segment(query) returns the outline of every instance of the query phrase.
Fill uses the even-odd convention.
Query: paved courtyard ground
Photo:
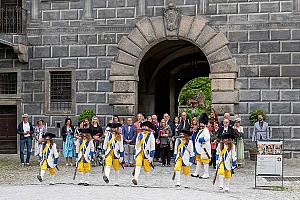
[[[131,167],[121,170],[120,187],[113,186],[114,173],[110,174],[112,179],[110,184],[105,184],[102,179],[102,167],[93,167],[90,178],[91,186],[87,187],[77,185],[77,181],[72,180],[74,171],[74,167],[65,167],[63,160],[59,166],[60,170],[57,174],[55,186],[50,186],[48,180],[42,183],[38,182],[36,178],[38,171],[37,161],[33,161],[31,167],[20,167],[17,155],[0,155],[0,200],[20,199],[24,200],[49,199],[61,199],[65,200],[70,199],[119,199],[117,200],[128,199],[144,200],[153,199],[175,200],[187,199],[191,200],[196,199],[248,199],[252,200],[257,199],[300,199],[300,182],[284,182],[284,191],[280,191],[277,187],[282,182],[269,182],[262,178],[257,179],[260,185],[275,185],[270,189],[266,190],[258,189],[254,189],[254,162],[248,160],[244,167],[237,170],[232,180],[231,187],[231,191],[225,193],[218,190],[217,185],[213,186],[212,181],[212,177],[207,180],[203,180],[190,177],[189,182],[190,188],[186,189],[182,188],[178,189],[174,187],[174,183],[171,179],[173,171],[173,167],[164,167],[156,166],[151,175],[151,181],[148,188],[131,186],[131,175],[133,168]],[[286,159],[284,169],[285,176],[300,176],[299,159]],[[143,173],[141,173],[140,183],[143,184]],[[212,176],[214,171],[211,167],[210,171]],[[193,165],[192,171],[195,169]],[[46,179],[50,176],[45,176]]]

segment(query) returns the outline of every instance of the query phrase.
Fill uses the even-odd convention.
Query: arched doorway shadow
[[[115,60],[111,65],[110,80],[113,84],[113,92],[109,94],[109,102],[113,107],[114,114],[122,116],[130,116],[134,115],[142,109],[147,107],[148,111],[158,109],[156,104],[152,105],[153,99],[149,98],[139,98],[139,96],[146,95],[152,95],[154,90],[158,103],[163,99],[157,95],[157,84],[153,84],[163,80],[164,76],[164,70],[172,74],[192,74],[194,73],[180,71],[188,68],[190,59],[189,56],[194,55],[191,51],[196,47],[200,57],[207,58],[196,61],[206,63],[206,69],[209,69],[209,77],[211,78],[212,100],[212,106],[220,113],[229,112],[234,114],[234,104],[239,103],[238,92],[235,88],[235,81],[238,69],[235,61],[227,45],[229,43],[224,34],[216,31],[210,27],[207,20],[200,16],[178,16],[174,19],[180,18],[177,24],[166,16],[145,18],[136,23],[136,28],[127,36],[123,36],[118,45],[118,55]],[[163,47],[164,51],[160,50],[159,54],[150,52],[155,50],[156,45],[169,47],[167,48]],[[160,66],[148,67],[153,63],[157,63],[156,59],[163,61]],[[144,99],[145,106],[141,106],[139,99]],[[142,75],[146,72],[153,75]],[[175,101],[172,97],[168,102]],[[178,50],[182,55],[177,55]],[[175,64],[178,67],[172,68]],[[199,72],[204,74],[204,71]],[[179,63],[177,65],[177,58]]]
[[[166,40],[157,44],[147,51],[141,62],[139,69],[138,96],[138,111],[148,115],[155,114],[161,116],[165,113],[170,113],[172,117],[177,114],[178,103],[177,99],[182,88],[188,81],[201,76],[208,77],[210,72],[209,62],[203,52],[196,46],[190,42],[185,40]]]

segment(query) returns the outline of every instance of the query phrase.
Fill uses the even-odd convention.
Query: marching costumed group
[[[178,131],[178,135],[175,139],[173,148],[175,165],[172,179],[174,180],[176,187],[180,187],[183,182],[183,187],[188,188],[188,179],[190,176],[198,178],[207,179],[210,177],[209,170],[209,164],[212,159],[211,133],[208,127],[209,121],[207,114],[203,113],[199,118],[199,130],[192,136],[191,130],[181,129]],[[133,185],[140,185],[140,174],[143,167],[145,176],[144,185],[146,188],[149,183],[151,168],[154,169],[153,161],[154,163],[156,144],[154,125],[149,121],[145,121],[139,124],[134,146],[134,157],[135,165],[131,181]],[[106,184],[111,182],[110,175],[112,168],[115,176],[114,181],[114,185],[119,186],[120,167],[124,168],[124,139],[120,123],[112,122],[107,125],[102,149],[103,167],[103,180]],[[216,163],[216,174],[212,182],[214,183],[218,174],[219,190],[229,191],[230,180],[237,164],[236,148],[233,142],[234,136],[231,132],[224,132],[221,137],[216,147],[215,157]],[[79,185],[83,185],[87,186],[90,184],[89,179],[91,168],[91,162],[95,153],[94,137],[91,134],[91,128],[79,128],[75,144],[76,165],[74,179],[78,172],[79,178]],[[48,132],[42,135],[43,141],[39,149],[40,167],[40,172],[37,178],[41,183],[44,179],[44,175],[48,169],[51,176],[50,184],[54,184],[54,178],[57,167],[59,154],[56,145],[53,141],[55,135]],[[197,168],[193,174],[190,173],[190,168],[195,163]],[[203,174],[200,172],[203,165]]]

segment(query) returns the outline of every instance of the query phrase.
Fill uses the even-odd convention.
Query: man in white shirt
[[[17,132],[20,136],[20,158],[22,166],[25,166],[24,157],[24,152],[25,144],[27,149],[26,160],[26,166],[30,166],[30,156],[31,152],[32,140],[33,127],[28,118],[28,114],[23,114],[22,117],[22,122],[18,125]]]

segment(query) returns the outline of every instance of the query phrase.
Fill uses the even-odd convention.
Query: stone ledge
[[[211,73],[209,76],[210,79],[236,79],[237,77],[237,73]]]

